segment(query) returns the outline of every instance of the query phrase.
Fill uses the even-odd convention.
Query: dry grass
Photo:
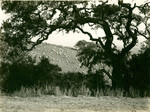
[[[18,91],[16,91],[12,94],[8,94],[11,96],[26,97],[34,97],[46,95],[64,96],[74,96],[72,97],[77,96],[75,97],[80,96],[91,96],[92,91],[89,90],[91,89],[84,87],[86,86],[81,86],[81,88],[77,89],[71,88],[68,90],[64,88],[65,89],[61,90],[60,87],[56,86],[51,87],[51,86],[46,85],[42,87],[38,87],[28,88],[23,87]],[[112,96],[123,97],[123,91],[119,90],[110,90],[108,87],[108,89],[97,91],[96,90],[95,95],[96,97],[105,96]]]
[[[73,96],[71,97],[83,96],[90,97],[92,95],[92,91],[90,89],[83,85],[80,88],[76,89],[78,88],[74,89],[76,88],[70,88],[68,91],[65,87],[62,91],[59,86],[52,86],[54,87],[47,85],[46,85],[42,87],[36,87],[28,88],[22,87],[19,91],[15,91],[13,94],[9,94],[10,96],[27,97],[35,97],[39,96],[40,97],[44,95],[48,95],[61,96]],[[123,90],[119,89],[115,90],[111,90],[110,88],[105,88],[107,89],[95,91],[94,94],[95,97],[108,96],[122,97],[124,96],[123,94]],[[139,92],[140,91],[136,91],[132,89],[130,89],[130,94],[131,96],[129,97],[135,98],[140,97]],[[2,94],[1,92],[0,94]]]
[[[132,112],[137,112],[150,111],[150,98],[130,98],[122,97],[122,91],[111,91],[108,89],[103,92],[101,91],[97,91],[96,97],[90,97],[90,90],[84,87],[78,90],[79,92],[77,97],[73,97],[72,92],[71,90],[62,92],[59,87],[55,87],[45,86],[44,90],[39,88],[38,89],[32,88],[23,88],[19,91],[16,92],[10,96],[2,95],[2,92],[0,95],[0,112],[95,112],[116,111],[121,112],[119,111]],[[54,95],[45,95],[46,92],[51,94],[52,91]],[[113,97],[116,95],[118,97]],[[104,95],[108,95],[109,96],[104,96]]]
[[[62,96],[56,97],[58,96],[43,95],[45,96],[37,97],[24,97],[26,98],[12,96],[14,97],[6,96],[1,96],[0,99],[0,112],[2,111],[3,112],[93,112],[116,111],[121,112],[119,111],[124,111],[128,112],[132,111],[132,112],[136,111],[137,112],[150,111],[149,106],[150,108],[150,98],[129,98],[121,97],[121,98],[105,96],[101,97],[92,97],[80,96],[76,97]]]

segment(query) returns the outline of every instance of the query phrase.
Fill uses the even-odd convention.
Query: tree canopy
[[[121,51],[123,55],[130,50],[136,44],[138,35],[141,35],[148,39],[147,35],[149,32],[148,24],[149,14],[148,10],[149,8],[149,3],[139,6],[136,5],[132,6],[130,5],[132,4],[124,3],[121,1],[118,2],[118,5],[111,4],[107,4],[107,2],[101,2],[97,5],[93,3],[85,2],[81,1],[77,2],[70,1],[58,2],[54,1],[42,2],[43,1],[38,2],[34,2],[30,1],[26,2],[17,1],[9,2],[9,1],[2,2],[2,9],[6,11],[6,13],[11,13],[12,17],[3,23],[3,28],[5,32],[5,36],[9,39],[13,38],[14,41],[9,42],[10,44],[15,45],[19,45],[24,49],[31,50],[35,46],[43,41],[48,39],[49,35],[53,32],[57,30],[61,31],[64,30],[67,32],[72,31],[79,31],[83,33],[88,35],[92,41],[97,41],[101,45],[103,49],[110,51],[113,44],[113,39],[117,37],[119,39],[123,41],[125,47]],[[89,33],[91,32],[84,31],[82,27],[87,24],[93,28],[102,28],[104,31],[106,36],[102,38],[101,35],[95,38]],[[141,23],[144,23],[146,28],[144,32],[137,28]],[[140,12],[143,16],[138,15],[133,13],[136,8],[138,8]],[[37,41],[33,44],[32,40],[34,37],[38,37]],[[26,48],[28,44],[31,44],[30,48]]]

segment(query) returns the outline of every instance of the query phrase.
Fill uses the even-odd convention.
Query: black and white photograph
[[[150,0],[0,0],[0,112],[150,112]]]

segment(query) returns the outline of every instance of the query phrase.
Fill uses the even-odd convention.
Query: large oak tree
[[[64,1],[58,2],[54,1],[42,2],[43,1],[37,2],[24,2],[14,1],[12,2],[8,1],[2,2],[2,9],[11,14],[11,17],[4,22],[2,28],[4,37],[5,37],[4,41],[7,42],[9,46],[20,48],[24,50],[30,51],[37,45],[42,43],[43,41],[48,39],[51,34],[55,31],[66,31],[66,33],[71,31],[76,32],[80,32],[84,34],[89,36],[90,40],[97,43],[97,47],[101,47],[101,50],[92,54],[90,57],[86,58],[89,65],[95,62],[96,63],[101,61],[99,60],[105,60],[113,67],[112,75],[107,74],[112,80],[112,84],[114,88],[122,86],[122,78],[125,74],[126,68],[126,60],[127,56],[130,51],[136,44],[138,40],[138,36],[144,37],[144,38],[148,39],[150,34],[149,26],[148,25],[148,21],[150,16],[149,9],[150,7],[148,2],[140,6],[135,5],[137,4],[132,5],[128,3],[124,3],[122,0],[118,0],[118,5],[112,4],[108,4],[108,0],[107,2],[101,1],[98,3],[83,1]],[[87,25],[95,30],[103,29],[105,36],[100,35],[97,37],[95,37],[89,32],[83,29],[85,25]],[[123,48],[119,51],[113,40],[116,38],[119,39],[123,44]],[[144,29],[139,27],[142,23],[144,25]],[[33,42],[32,39],[36,37],[37,38],[36,42]],[[139,11],[139,14],[134,13],[135,9]],[[82,63],[86,60],[81,60]]]

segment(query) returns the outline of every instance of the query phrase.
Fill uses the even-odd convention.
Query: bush
[[[62,89],[60,90],[64,92],[65,91],[69,92],[67,91],[71,90],[73,96],[78,96],[76,95],[81,94],[79,93],[84,90],[81,89],[83,89],[83,87],[87,89],[89,89],[90,93],[90,95],[95,96],[98,90],[99,91],[104,90],[106,87],[106,82],[103,75],[100,71],[96,71],[95,73],[86,74],[71,72],[61,74],[60,83],[57,85]],[[82,90],[81,91],[80,91],[78,90]]]
[[[101,71],[97,71],[94,73],[87,74],[86,79],[86,87],[89,88],[92,93],[90,93],[94,96],[95,95],[97,91],[104,90],[106,87],[106,82],[104,78],[104,76]]]
[[[72,90],[71,91],[74,97],[75,96],[78,94],[79,90],[80,87],[81,89],[81,87],[84,83],[85,78],[85,74],[84,74],[77,72],[78,73],[74,72],[70,72],[66,73],[62,73],[61,75],[61,79],[60,77],[58,85],[63,92],[66,91]]]
[[[3,92],[7,93],[11,93],[15,91],[20,89],[22,85],[23,86],[29,86],[33,85],[33,83],[32,78],[31,78],[34,72],[34,68],[35,60],[28,56],[29,57],[25,57],[27,58],[23,60],[16,60],[10,63],[6,62],[2,62],[1,65],[1,69],[0,67],[1,73],[0,71],[1,75],[1,88]]]
[[[40,60],[40,62],[35,66],[35,70],[33,75],[34,83],[37,84],[39,85],[37,86],[41,86],[47,84],[52,85],[56,85],[58,78],[59,80],[60,74],[60,72],[63,70],[57,65],[55,65],[50,63],[48,58],[44,57],[43,56]]]
[[[146,96],[150,96],[150,48],[147,48],[144,52],[137,55],[133,55],[131,61],[130,59],[130,64],[129,62],[131,72],[132,84],[131,86],[136,90],[139,90],[140,92],[140,96],[142,97]]]
[[[61,70],[61,68],[56,65],[51,64],[47,58],[43,57],[42,58],[39,63],[36,64],[36,60],[29,56],[25,56],[24,58],[20,58],[19,60],[16,60],[10,63],[6,62],[1,62],[0,72],[1,78],[1,84],[0,82],[2,92],[7,93],[12,93],[16,91],[21,89],[21,87],[31,87],[36,85],[37,86],[41,86],[47,83],[52,84],[50,85],[54,84],[57,78],[58,77],[56,77]]]

